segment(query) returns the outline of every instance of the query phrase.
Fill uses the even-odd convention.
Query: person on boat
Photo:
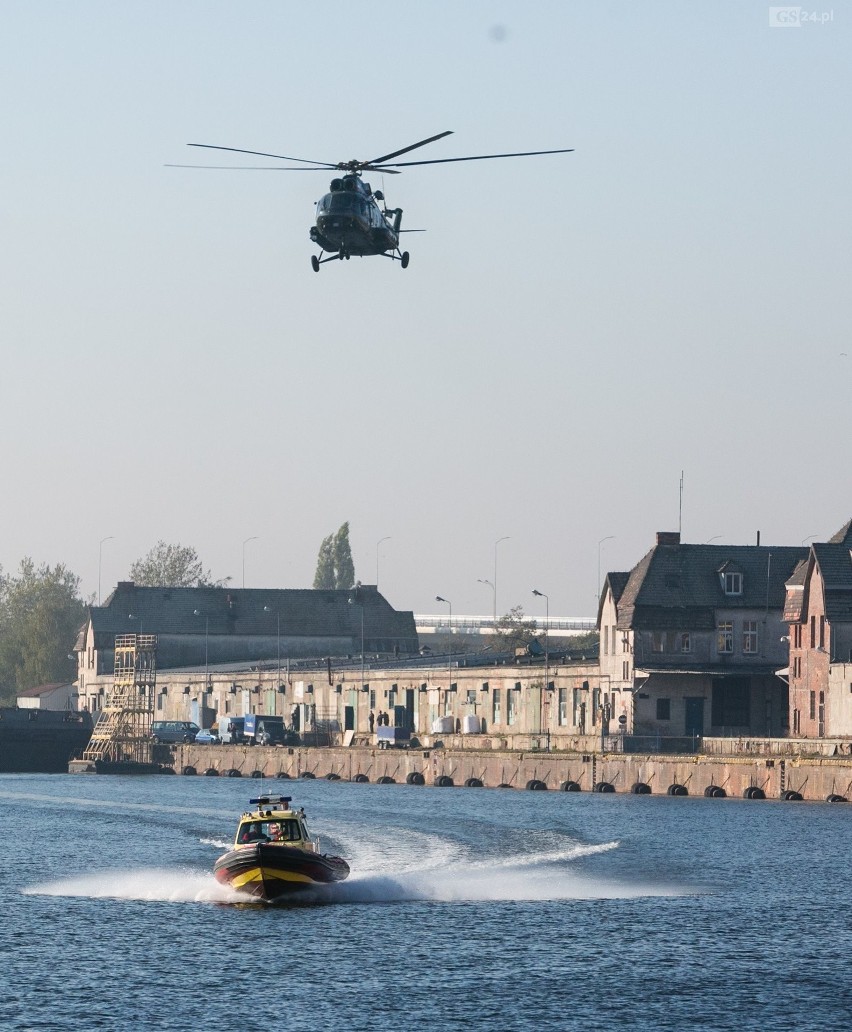
[[[283,833],[281,828],[277,822],[271,822],[268,826],[268,834],[269,840],[273,842],[283,840]]]

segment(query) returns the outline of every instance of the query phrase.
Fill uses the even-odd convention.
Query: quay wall
[[[338,780],[418,784],[461,787],[473,779],[476,787],[531,787],[559,790],[572,781],[583,791],[604,790],[630,794],[636,785],[647,786],[651,794],[703,796],[715,788],[729,798],[742,798],[758,790],[767,799],[782,799],[786,793],[798,793],[804,800],[824,801],[831,795],[852,799],[852,757],[797,756],[793,757],[640,754],[436,749],[383,749],[368,747],[258,747],[223,745],[193,745],[155,746],[154,760],[182,774],[216,772],[220,776],[280,778],[276,791],[286,792],[286,779],[312,778]]]

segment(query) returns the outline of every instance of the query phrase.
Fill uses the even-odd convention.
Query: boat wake
[[[347,881],[304,892],[292,904],[371,904],[417,902],[522,902],[682,896],[694,892],[674,885],[623,882],[581,874],[571,868],[572,861],[617,849],[618,841],[594,845],[573,845],[563,849],[534,854],[519,854],[483,861],[462,860],[455,849],[446,851],[443,864],[437,861],[438,848],[427,856],[425,866],[406,865],[395,871],[390,864],[359,870]],[[24,888],[24,895],[192,903],[258,904],[253,898],[218,883],[211,874],[196,871],[150,868],[85,874]]]
[[[171,902],[251,903],[252,897],[234,890],[217,882],[212,874],[194,871],[148,868],[144,869],[115,870],[75,876],[25,888],[23,895]]]

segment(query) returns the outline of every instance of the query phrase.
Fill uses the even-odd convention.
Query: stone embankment
[[[266,747],[185,745],[156,747],[154,760],[184,775],[196,775],[288,779],[320,779],[449,787],[476,787],[742,798],[829,801],[840,802],[852,798],[852,757],[792,756],[646,755],[596,752],[578,753],[569,752],[430,749],[382,749],[363,747]]]

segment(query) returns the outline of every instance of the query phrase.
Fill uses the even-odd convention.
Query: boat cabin
[[[257,805],[258,809],[244,813],[240,818],[235,841],[236,847],[258,842],[277,843],[314,851],[317,845],[308,832],[303,809],[296,811],[290,808],[291,797],[261,797],[257,799],[251,799],[250,803]]]

